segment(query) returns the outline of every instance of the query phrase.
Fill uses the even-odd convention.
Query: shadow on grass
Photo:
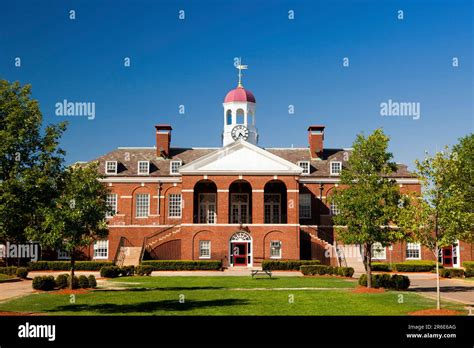
[[[114,289],[98,289],[94,291],[106,292],[111,291],[109,292],[126,291],[134,292],[157,291],[176,291],[209,290],[219,290],[226,289],[223,287],[217,287],[208,286],[204,287],[161,287],[163,288],[157,287],[120,287],[120,290]]]
[[[53,309],[47,310],[44,312],[95,312],[99,314],[108,314],[131,313],[137,312],[146,313],[150,313],[156,311],[187,311],[195,309],[218,307],[240,306],[248,304],[249,300],[233,299],[220,299],[216,300],[205,300],[201,301],[191,300],[186,300],[185,303],[180,303],[176,300],[149,301],[132,304],[112,304],[108,303],[100,304],[73,304],[65,306],[60,306]]]
[[[472,286],[441,286],[439,290],[443,293],[447,293],[470,292],[474,293],[474,287]],[[409,289],[409,291],[418,292],[435,292],[437,291],[436,287],[415,287],[417,288],[413,288]]]

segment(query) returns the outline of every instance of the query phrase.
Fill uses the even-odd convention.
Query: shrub
[[[30,271],[39,270],[51,270],[66,271],[70,270],[71,266],[70,261],[38,261],[36,262],[31,262],[28,264],[28,268]],[[94,271],[98,271],[104,266],[112,266],[113,264],[112,262],[100,261],[75,261],[75,270]]]
[[[110,278],[115,278],[119,276],[120,274],[120,268],[116,266],[105,266],[100,269],[100,273],[101,277]]]
[[[457,277],[462,278],[464,275],[464,270],[462,269],[449,268],[445,268],[445,269],[440,270],[440,276],[444,278],[452,278]]]
[[[303,265],[301,266],[300,267],[300,271],[305,275],[317,275],[332,274],[332,268],[331,266],[321,265]]]
[[[88,287],[91,288],[95,288],[97,287],[97,283],[96,279],[94,275],[89,275],[88,280]]]
[[[79,286],[79,281],[77,276],[74,276],[72,280],[70,279],[72,278],[68,277],[67,281],[68,285],[67,283],[68,288],[70,288],[71,282],[72,281],[72,289],[77,289]]]
[[[15,266],[9,266],[5,267],[0,267],[0,274],[5,274],[13,276],[16,276],[17,267]]]
[[[391,265],[388,263],[379,262],[375,262],[371,264],[372,268],[372,271],[380,271],[389,272],[393,269],[391,269]]]
[[[78,278],[78,287],[81,288],[87,288],[89,287],[89,283],[88,278],[84,275],[80,275]]]
[[[350,267],[338,267],[338,275],[345,277],[352,277],[354,273],[354,268]]]
[[[189,260],[150,260],[148,261],[143,261],[141,265],[147,265],[152,266],[153,270],[156,271],[169,270],[173,271],[182,270],[220,270],[222,267],[222,262],[215,260],[195,260],[197,261]]]
[[[391,285],[393,289],[398,290],[406,290],[408,289],[410,285],[410,281],[408,277],[407,276],[399,275],[396,274],[392,276],[391,281]]]
[[[28,274],[28,270],[27,269],[23,267],[20,267],[16,269],[16,276],[19,278],[26,279]]]
[[[57,288],[62,289],[67,287],[68,286],[68,282],[69,274],[59,274],[56,278],[55,283]]]
[[[391,275],[389,274],[377,274],[379,275],[374,275],[372,279],[373,280],[372,285],[375,288],[388,288],[386,289],[392,288],[391,279]]]
[[[53,290],[55,286],[55,281],[53,276],[35,276],[33,280],[32,285],[33,289],[46,291]]]
[[[376,274],[372,276],[372,288],[379,288],[381,287],[390,289],[401,290],[405,290],[409,288],[410,282],[407,276],[400,275],[394,274],[396,275],[382,274]],[[359,285],[367,287],[367,274],[362,274],[359,279]]]
[[[397,263],[393,265],[393,269],[399,272],[429,272],[436,268],[436,262],[434,261],[417,260],[413,260],[411,261],[406,261],[401,263]]]
[[[262,263],[262,268],[266,270],[300,270],[300,266],[305,265],[319,265],[321,261],[317,260],[285,260],[281,261],[275,260],[264,260]]]
[[[150,265],[141,265],[136,268],[136,274],[140,276],[146,275],[144,276],[150,276],[153,270],[153,267]]]
[[[465,273],[465,277],[474,277],[474,268],[466,268]]]
[[[121,268],[120,269],[120,275],[123,276],[133,276],[135,272],[135,268],[132,264],[131,266],[124,266]]]
[[[467,269],[474,269],[474,261],[464,261],[463,263],[462,261],[462,266]]]

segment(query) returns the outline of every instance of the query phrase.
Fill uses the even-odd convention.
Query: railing
[[[144,252],[146,251],[151,251],[149,250],[148,250],[149,244],[151,244],[152,239],[156,238],[157,237],[179,225],[180,224],[173,224],[175,225],[171,225],[148,236],[145,236],[143,240],[141,253],[140,257],[140,261],[143,260]]]

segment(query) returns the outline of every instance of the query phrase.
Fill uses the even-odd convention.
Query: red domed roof
[[[240,86],[236,88],[227,93],[226,97],[225,98],[224,103],[231,102],[250,102],[255,103],[256,101],[254,96],[252,92],[249,91]]]

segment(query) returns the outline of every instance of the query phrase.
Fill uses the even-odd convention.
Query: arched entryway
[[[242,180],[236,180],[230,185],[229,190],[229,224],[252,224],[252,188],[249,182]]]
[[[248,266],[248,267],[252,266],[253,259],[252,255],[253,249],[252,243],[252,239],[249,233],[243,231],[239,231],[232,235],[229,242],[229,259],[231,267],[239,266],[244,267]]]

